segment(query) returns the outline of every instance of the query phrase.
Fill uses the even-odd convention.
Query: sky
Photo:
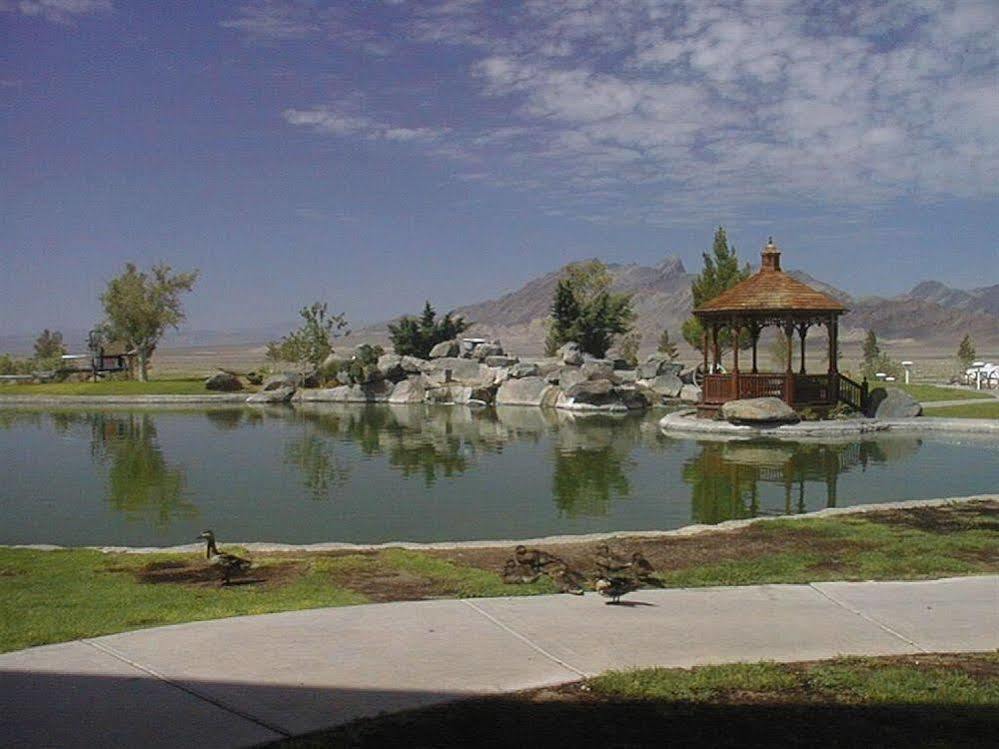
[[[45,327],[82,329],[101,318],[98,295],[126,262],[201,270],[198,285],[186,302],[189,329],[244,329],[294,320],[300,306],[323,300],[357,326],[418,310],[427,298],[443,309],[496,296],[572,260],[597,256],[609,262],[653,264],[675,253],[695,272],[718,224],[725,226],[741,257],[754,261],[770,234],[784,250],[784,263],[856,294],[897,294],[930,277],[963,288],[999,283],[999,4],[994,0],[872,1],[536,0],[350,1],[0,0],[0,334],[26,333]]]

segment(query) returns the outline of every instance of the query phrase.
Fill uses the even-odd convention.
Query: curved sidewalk
[[[5,746],[77,746],[244,747],[335,725],[357,718],[460,698],[564,683],[609,669],[656,665],[681,666],[739,661],[820,659],[843,654],[883,655],[940,651],[983,651],[999,648],[999,575],[912,582],[828,583],[639,591],[626,599],[628,606],[607,606],[599,596],[548,596],[409,602],[311,610],[176,625],[0,654],[0,739]]]

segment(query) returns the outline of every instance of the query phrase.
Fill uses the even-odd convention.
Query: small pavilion
[[[702,343],[704,377],[699,411],[701,416],[709,416],[728,400],[772,396],[779,397],[794,408],[829,409],[842,401],[861,411],[867,403],[867,383],[858,384],[838,372],[838,318],[848,310],[839,301],[793,278],[781,269],[781,253],[771,238],[763,249],[761,267],[758,272],[693,310],[704,331]],[[788,341],[786,367],[783,372],[761,372],[758,368],[758,344],[762,330],[772,325],[783,331]],[[806,373],[806,339],[809,328],[825,325],[828,335],[828,369],[824,374]],[[740,346],[732,345],[732,371],[722,372],[720,340],[724,331],[729,331],[733,344],[748,337],[751,344],[751,365],[746,372],[740,366]],[[796,333],[800,341],[800,364],[797,373],[794,368],[792,342]]]

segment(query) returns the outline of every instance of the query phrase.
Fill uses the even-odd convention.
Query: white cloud
[[[284,119],[292,125],[309,127],[318,132],[338,136],[358,135],[371,139],[377,139],[400,142],[415,141],[434,141],[448,132],[448,128],[417,127],[413,128],[393,126],[372,119],[366,116],[345,114],[326,107],[313,109],[288,109],[283,112]]]
[[[550,200],[566,200],[591,219],[609,214],[656,222],[720,213],[731,215],[773,202],[857,208],[907,198],[930,201],[945,198],[995,199],[999,164],[999,5],[993,0],[857,0],[851,3],[826,3],[815,0],[733,0],[724,4],[689,0],[531,0],[500,8],[482,0],[446,0],[405,6],[408,20],[391,31],[395,43],[454,47],[471,56],[468,81],[484,99],[488,115],[473,116],[432,151],[477,164],[465,173],[495,185],[537,190]],[[310,110],[321,122],[298,122],[336,135],[431,141],[442,133],[440,127],[398,128],[322,110]]]
[[[242,32],[252,39],[277,41],[304,38],[317,32],[322,28],[315,16],[313,6],[293,0],[258,0],[242,6],[238,9],[236,18],[223,20],[220,25],[225,28],[231,28]]]
[[[29,16],[39,16],[56,23],[69,24],[78,16],[93,14],[112,10],[111,0],[14,0],[7,2],[0,2],[0,11],[17,12]]]

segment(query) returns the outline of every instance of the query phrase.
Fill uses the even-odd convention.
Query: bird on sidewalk
[[[206,557],[221,573],[223,585],[229,585],[232,576],[242,574],[252,567],[251,561],[230,553],[220,552],[217,547],[215,536],[212,530],[205,530],[196,538],[206,540]]]
[[[594,584],[595,590],[601,595],[611,599],[608,604],[619,604],[622,596],[635,591],[639,589],[641,585],[639,580],[634,576],[614,576],[610,577],[602,576],[597,579]]]

